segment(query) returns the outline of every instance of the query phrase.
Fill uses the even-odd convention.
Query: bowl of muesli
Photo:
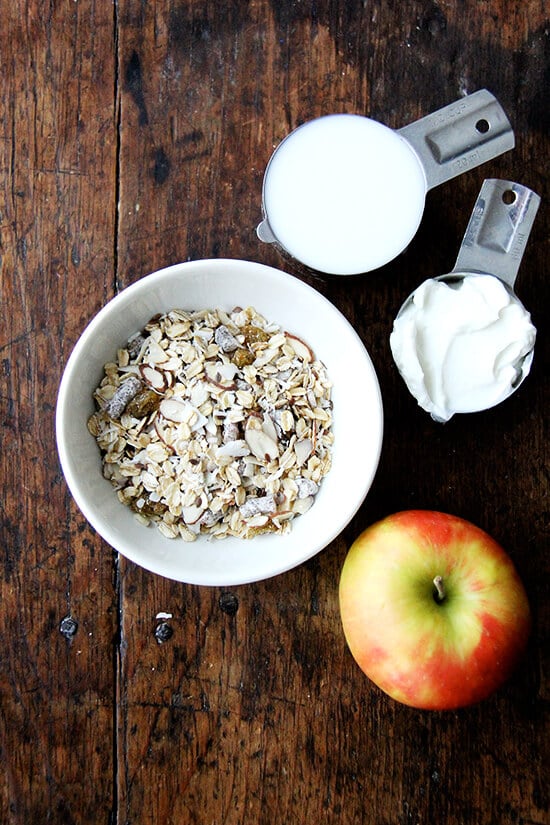
[[[60,384],[56,412],[56,436],[60,461],[68,487],[85,518],[113,549],[147,570],[174,580],[200,585],[229,586],[261,580],[292,569],[322,550],[341,533],[360,507],[375,477],[383,436],[382,402],[376,372],[361,339],[340,311],[318,291],[295,276],[259,263],[232,259],[206,259],[173,265],[141,278],[112,299],[85,328],[69,358]]]

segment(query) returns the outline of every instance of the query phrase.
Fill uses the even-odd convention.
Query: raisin
[[[131,509],[140,514],[146,517],[163,516],[168,509],[166,505],[161,502],[153,502],[146,499],[141,508],[137,507],[136,503],[132,502],[130,505]]]
[[[135,418],[143,418],[147,416],[158,409],[161,401],[161,397],[151,389],[146,388],[137,393],[135,397],[129,402],[126,408],[126,413]]]
[[[255,355],[251,351],[247,349],[242,347],[238,347],[231,355],[231,360],[237,367],[241,368],[247,365],[252,364],[255,359]]]
[[[259,327],[250,324],[246,324],[241,330],[245,337],[246,344],[263,343],[269,341],[270,337],[269,333]]]

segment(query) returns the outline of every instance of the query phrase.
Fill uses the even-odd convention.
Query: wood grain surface
[[[0,327],[0,485],[0,822],[9,825],[149,825],[243,825],[329,823],[348,825],[548,825],[548,560],[549,556],[548,457],[549,348],[548,206],[550,15],[544,0],[347,0],[62,0],[1,0],[0,233],[2,323]],[[378,474],[363,507],[337,540],[304,566],[265,582],[232,588],[202,588],[164,580],[115,555],[87,524],[70,497],[57,460],[54,426],[56,395],[64,364],[86,323],[120,289],[163,265],[204,257],[248,258],[277,266],[307,281],[334,302],[359,332],[375,363],[385,404],[385,440]],[[361,529],[388,513],[416,506],[458,513],[490,532],[510,552],[526,585],[536,621],[526,657],[507,685],[482,704],[456,712],[426,713],[398,705],[369,683],[352,660],[341,631],[337,598],[338,577],[348,546]],[[430,192],[420,230],[403,256],[372,274],[335,280],[303,272],[257,238],[263,172],[274,147],[290,130],[312,117],[333,112],[363,113],[397,128],[484,86],[498,97],[515,127],[516,149]],[[480,185],[485,177],[505,177],[533,187],[543,198],[516,286],[540,333],[531,376],[511,399],[492,410],[437,425],[417,407],[395,370],[387,343],[392,321],[402,301],[421,280],[451,269]],[[357,437],[367,425],[358,411]]]

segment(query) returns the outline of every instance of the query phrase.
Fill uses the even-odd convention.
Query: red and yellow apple
[[[339,590],[340,613],[346,641],[358,665],[373,682],[397,701],[417,708],[438,710],[458,708],[483,700],[492,693],[508,678],[525,649],[531,624],[527,595],[512,561],[499,544],[480,528],[456,516],[427,510],[411,510],[390,515],[362,532],[349,549],[341,574]]]

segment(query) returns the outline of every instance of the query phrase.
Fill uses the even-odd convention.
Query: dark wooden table
[[[0,136],[1,371],[0,624],[0,822],[18,825],[95,823],[201,825],[340,823],[374,825],[541,825],[548,822],[548,729],[548,403],[549,397],[548,156],[549,9],[542,0],[395,0],[216,0],[63,0],[2,0]],[[274,249],[257,241],[262,175],[273,148],[292,128],[315,116],[335,112],[365,113],[393,127],[399,127],[483,86],[494,92],[514,122],[517,149],[430,192],[421,229],[404,256],[364,278],[320,279],[300,274],[338,305],[359,332],[373,358],[384,396],[386,431],[379,472],[363,507],[341,536],[310,562],[273,580],[229,589],[188,586],[161,579],[120,558],[92,531],[72,501],[60,471],[53,434],[57,387],[70,350],[87,322],[119,289],[163,265],[204,257],[244,257],[295,271]],[[483,704],[457,712],[425,713],[396,704],[367,681],[350,657],[341,632],[337,599],[338,576],[349,544],[362,528],[390,512],[415,507],[452,511],[482,526],[509,550],[526,584],[536,621],[527,656],[508,684]],[[474,202],[484,177],[513,178],[544,197],[518,279],[518,290],[540,332],[532,374],[513,398],[491,411],[436,424],[418,408],[394,369],[387,339],[401,300],[424,278],[449,271]],[[171,613],[168,633],[156,616]]]

